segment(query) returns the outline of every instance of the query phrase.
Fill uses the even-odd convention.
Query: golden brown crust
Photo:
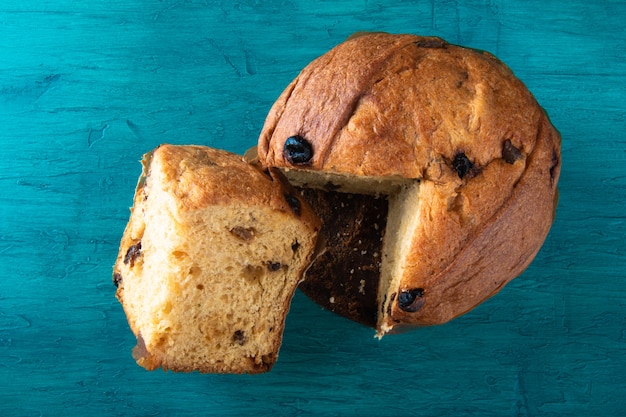
[[[273,209],[297,215],[301,220],[310,225],[320,223],[306,205],[302,205],[300,210],[289,204],[290,197],[301,200],[279,170],[270,167],[265,169],[245,163],[242,157],[223,150],[194,145],[180,146],[164,144],[155,149],[149,157],[151,164],[162,164],[163,174],[171,178],[177,178],[178,182],[170,184],[174,187],[171,191],[182,211],[197,210],[208,206],[240,202],[250,206],[268,206]],[[219,184],[219,187],[211,187],[206,184]],[[258,175],[260,170],[266,175]],[[145,180],[149,180],[150,172]]]
[[[470,310],[483,301],[498,292],[504,285],[524,271],[541,247],[552,225],[556,200],[556,187],[559,171],[553,156],[560,154],[560,138],[545,116],[539,127],[537,145],[527,158],[525,170],[519,179],[504,190],[506,196],[498,206],[489,211],[493,215],[479,221],[471,229],[455,222],[446,209],[432,217],[441,223],[427,226],[430,233],[418,234],[412,244],[413,262],[408,263],[400,289],[424,288],[423,307],[414,313],[404,311],[395,304],[386,320],[389,326],[404,323],[427,325],[444,323]],[[434,206],[445,204],[444,197],[436,193],[424,193],[425,206]],[[494,179],[505,175],[506,163],[495,161],[498,166],[492,175]],[[430,255],[439,254],[445,262],[423,262],[424,253]],[[483,193],[499,193],[499,188],[491,189],[485,187]],[[459,242],[458,235],[461,230],[467,236]],[[458,248],[446,254],[446,249],[456,244]],[[471,201],[480,204],[478,198],[467,197]]]
[[[410,35],[373,34],[360,36],[344,42],[308,65],[282,94],[270,111],[259,139],[259,159],[268,166],[291,167],[283,152],[285,140],[292,135],[301,135],[313,144],[313,157],[308,168],[361,175],[382,176],[397,175],[408,178],[422,178],[432,163],[441,158],[452,160],[457,152],[464,151],[475,164],[482,166],[499,157],[503,140],[510,139],[515,147],[527,153],[534,147],[535,128],[542,113],[532,96],[506,66],[489,54],[445,43],[437,38],[427,38]]]
[[[403,290],[419,289],[424,299],[419,311],[409,312],[400,309],[397,302],[380,314],[378,327],[387,329],[401,323],[420,325],[442,323],[467,311],[497,291],[526,267],[540,248],[552,223],[560,164],[560,137],[532,95],[505,65],[489,53],[449,44],[438,38],[376,33],[351,38],[309,64],[286,89],[269,112],[258,142],[259,161],[265,166],[341,173],[350,175],[380,177],[397,176],[420,180],[417,231],[411,236],[411,248],[402,260],[403,270],[399,288],[390,290],[391,297]],[[302,137],[311,145],[312,159],[294,166],[285,155],[285,140],[295,135]]]

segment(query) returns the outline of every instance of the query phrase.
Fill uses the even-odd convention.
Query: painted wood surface
[[[549,0],[516,2],[503,0],[359,1],[154,0],[20,1],[0,1],[0,412],[2,416],[113,415],[136,416],[264,415],[281,416],[392,416],[396,415],[451,416],[619,416],[626,410],[626,209],[626,2],[616,1]],[[491,51],[504,60],[531,89],[563,135],[563,165],[559,214],[547,242],[530,268],[495,297],[468,314],[448,324],[376,340],[372,331],[323,311],[299,293],[293,301],[278,364],[270,374],[250,376],[150,373],[137,366],[129,354],[134,342],[111,284],[111,271],[139,172],[140,155],[161,143],[198,143],[242,153],[255,143],[267,111],[280,92],[306,63],[360,29],[442,36],[449,41]]]

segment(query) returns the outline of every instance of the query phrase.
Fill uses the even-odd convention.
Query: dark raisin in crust
[[[428,38],[415,42],[415,46],[422,48],[445,48],[447,44],[443,39],[437,38]]]
[[[559,158],[556,150],[553,150],[552,154],[550,170],[549,171],[551,180],[551,184],[553,180],[554,180],[556,167],[559,165]]]
[[[296,135],[297,136],[292,136],[287,139],[284,145],[284,155],[286,160],[293,165],[301,165],[308,164],[313,156],[313,152],[311,144],[302,136]]]
[[[397,299],[398,305],[403,311],[410,312],[416,312],[423,306],[424,302],[423,296],[424,294],[424,289],[420,288],[409,290],[404,290],[399,293]]]
[[[464,152],[458,152],[455,156],[452,162],[452,166],[455,170],[461,179],[472,172],[474,165],[469,159]]]
[[[502,157],[506,163],[512,164],[516,161],[522,158],[523,156],[520,150],[514,146],[510,140],[506,140],[503,144]]]

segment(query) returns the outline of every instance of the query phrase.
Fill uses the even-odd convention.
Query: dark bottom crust
[[[313,189],[300,189],[301,193],[314,209],[323,223],[321,235],[326,244],[326,251],[318,257],[308,270],[304,281],[298,287],[312,300],[323,307],[342,316],[371,327],[375,327],[377,319],[377,296],[382,258],[382,245],[388,210],[388,201],[386,197],[379,197]]]

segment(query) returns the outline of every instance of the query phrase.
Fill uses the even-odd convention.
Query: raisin
[[[130,262],[130,266],[133,267],[134,265],[135,260],[141,255],[141,251],[142,247],[141,242],[138,242],[138,243],[129,247],[124,258],[124,262],[125,264],[129,264]]]
[[[244,331],[240,330],[238,330],[234,332],[233,337],[233,341],[241,346],[243,346],[245,343],[245,335]]]
[[[502,157],[506,163],[513,164],[517,160],[521,159],[522,155],[521,151],[512,144],[511,140],[506,140],[503,144]]]
[[[276,359],[275,354],[273,353],[268,353],[270,354],[263,355],[262,354],[261,359],[263,366],[268,367],[275,363]]]
[[[551,166],[549,171],[551,180],[552,181],[554,180],[556,172],[556,169],[559,163],[559,159],[556,150],[553,149],[551,162]]]
[[[118,273],[114,273],[113,278],[113,285],[114,283],[115,287],[119,287],[119,286],[123,280],[122,275]]]
[[[324,189],[328,191],[336,191],[340,189],[342,187],[329,181],[324,185]]]
[[[469,159],[463,152],[458,152],[455,156],[452,162],[452,166],[453,168],[461,179],[472,172],[474,165]]]
[[[300,200],[296,197],[292,195],[288,194],[284,194],[284,196],[291,209],[296,216],[299,216],[301,213],[301,204]]]
[[[292,251],[295,253],[298,249],[300,247],[300,243],[296,240],[291,246]]]
[[[439,38],[427,38],[415,42],[416,47],[427,48],[444,48],[447,44],[445,41]]]
[[[469,75],[467,71],[463,71],[459,72],[459,78],[456,83],[456,88],[459,89],[462,87],[463,87],[464,83],[469,79]]]
[[[256,230],[253,228],[246,228],[237,226],[229,230],[231,234],[244,241],[248,241],[252,239],[254,237]]]
[[[387,305],[387,309],[386,314],[389,316],[391,316],[391,311],[392,305],[396,297],[397,293],[395,293],[395,292],[391,294],[389,304]]]
[[[297,136],[292,136],[287,139],[284,145],[284,155],[288,162],[295,165],[303,165],[309,163],[313,155],[313,150],[311,145],[303,136],[295,135]]]
[[[417,288],[410,290],[404,290],[400,292],[397,298],[398,302],[398,306],[404,311],[409,312],[416,312],[423,306],[424,302],[422,298],[424,294],[424,288]]]
[[[268,270],[273,272],[278,271],[281,267],[281,263],[279,262],[274,262],[270,261],[267,265]]]
[[[387,296],[385,293],[383,297],[383,302],[381,304],[380,309],[380,313],[383,314],[385,313],[384,306],[387,300]],[[390,307],[388,308],[389,312],[388,314],[390,314]],[[395,292],[394,295],[395,297]]]

